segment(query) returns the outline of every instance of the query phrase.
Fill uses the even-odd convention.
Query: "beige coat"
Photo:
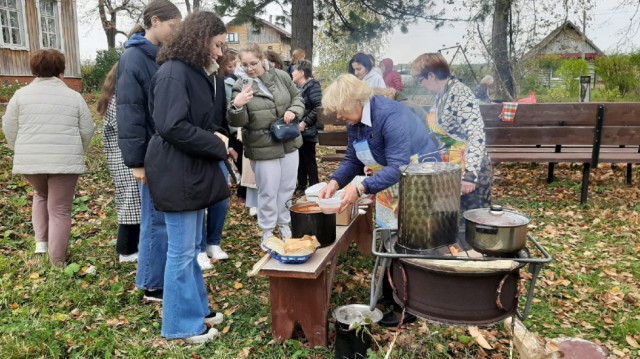
[[[63,81],[55,76],[47,78],[37,78],[29,85],[17,91],[11,99],[2,120],[4,134],[9,145],[14,151],[13,173],[26,174],[80,174],[86,171],[84,156],[94,132],[94,123],[87,104],[79,93],[67,87]]]

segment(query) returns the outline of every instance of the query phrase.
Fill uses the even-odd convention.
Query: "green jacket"
[[[296,115],[296,123],[302,118],[305,108],[303,100],[298,89],[286,72],[273,68],[268,70],[259,78],[267,87],[274,97],[272,99],[259,89],[257,82],[253,82],[254,96],[249,103],[244,106],[238,111],[234,111],[231,107],[233,100],[242,89],[242,80],[239,78],[234,85],[228,110],[228,121],[231,126],[242,127],[242,136],[244,147],[244,153],[247,158],[253,160],[268,160],[280,158],[284,158],[285,154],[290,153],[301,147],[303,142],[301,136],[287,142],[275,142],[272,138],[270,131],[271,124],[283,117],[287,109]]]

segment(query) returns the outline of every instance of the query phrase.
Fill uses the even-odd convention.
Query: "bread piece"
[[[288,239],[284,246],[285,254],[290,255],[302,256],[314,253],[316,248],[319,246],[319,242],[314,238],[316,237],[307,235],[302,238],[292,238]]]
[[[264,242],[264,246],[271,250],[276,252],[281,255],[285,254],[285,243],[277,237],[273,236],[271,237],[270,237]]]

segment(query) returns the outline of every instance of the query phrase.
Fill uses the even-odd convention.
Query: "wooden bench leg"
[[[353,225],[354,227],[352,231],[350,231],[354,236],[353,242],[355,242],[359,252],[363,255],[371,255],[371,248],[373,228],[373,204],[368,207],[364,216],[360,216]]]
[[[272,322],[272,330],[274,339],[280,343],[292,336],[295,323],[299,322],[311,347],[327,345],[328,312],[326,272],[324,269],[317,279],[284,278],[280,277],[270,277],[271,314]]]
[[[626,176],[627,184],[630,185],[632,184],[632,164],[630,163],[628,163],[627,166]]]
[[[584,163],[583,166],[583,176],[581,192],[581,198],[580,202],[581,204],[585,204],[587,200],[590,171],[590,167],[591,167],[590,163]]]

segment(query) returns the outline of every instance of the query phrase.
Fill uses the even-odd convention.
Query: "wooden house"
[[[30,81],[34,78],[30,71],[29,60],[31,52],[40,49],[56,49],[62,52],[66,58],[65,82],[72,88],[81,90],[81,70],[78,31],[77,25],[78,21],[76,7],[76,0],[0,0],[0,25],[2,33],[0,37],[0,82],[5,81],[25,83]]]
[[[577,26],[570,21],[566,21],[554,30],[522,57],[521,61],[524,61],[551,54],[567,59],[578,59],[583,58],[588,61],[589,69],[592,79],[595,79],[593,67],[593,60],[597,57],[605,55]],[[540,74],[545,84],[549,86],[559,80],[555,75],[553,70],[546,70]]]
[[[248,42],[254,42],[258,44],[263,51],[270,50],[280,55],[283,61],[289,61],[291,53],[291,34],[277,25],[259,18],[258,21],[261,26],[259,29],[255,27],[249,22],[239,23],[235,20],[230,21],[227,25],[227,36],[226,41],[230,50],[236,52],[240,47]]]

